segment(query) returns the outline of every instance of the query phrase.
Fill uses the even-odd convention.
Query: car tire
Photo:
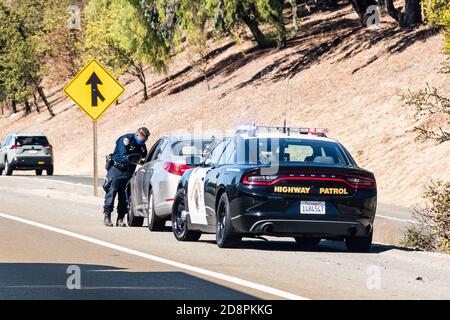
[[[184,190],[180,189],[177,193],[175,197],[172,213],[172,231],[175,237],[179,241],[198,241],[203,233],[199,232],[190,230],[189,231],[187,222],[182,220],[181,215],[182,211],[186,210],[185,197]]]
[[[54,171],[54,170],[53,166],[51,166],[46,169],[46,173],[48,176],[52,176]]]
[[[148,227],[149,231],[163,231],[165,227],[165,220],[164,220],[157,216],[154,207],[154,198],[152,189],[150,189],[148,199],[147,217],[148,219]]]
[[[322,238],[312,237],[294,237],[295,240],[298,245],[308,247],[314,247],[318,245],[320,243],[321,239]]]
[[[129,226],[132,227],[143,227],[144,217],[141,217],[135,216],[135,213],[134,208],[132,204],[132,199],[130,195],[128,198],[128,210],[127,221]]]
[[[6,175],[9,176],[11,176],[13,173],[13,168],[8,161],[7,159],[5,162]]]
[[[43,172],[43,170],[42,169],[39,169],[35,170],[35,172],[37,176],[41,176]]]
[[[229,202],[227,194],[223,193],[220,198],[217,208],[217,212],[216,213],[217,217],[216,222],[216,241],[217,245],[221,248],[232,248],[237,246],[241,243],[242,237],[235,232],[231,223],[230,210]]]
[[[345,243],[348,251],[353,252],[359,252],[363,253],[365,252],[369,252],[372,244],[373,233],[373,229],[367,236],[357,237],[348,237],[345,239]]]

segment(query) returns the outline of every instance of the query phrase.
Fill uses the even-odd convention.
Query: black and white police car
[[[374,174],[359,167],[342,144],[326,137],[327,129],[253,126],[238,129],[235,135],[219,140],[211,151],[202,159],[195,157],[186,160],[192,163],[202,162],[200,166],[185,172],[179,183],[172,210],[172,229],[177,240],[184,241],[197,241],[203,233],[215,233],[217,245],[221,247],[233,247],[238,245],[243,237],[277,236],[282,237],[293,237],[297,243],[304,245],[317,245],[321,239],[344,240],[349,251],[365,252],[369,250],[372,242],[373,226],[377,203],[377,190]]]

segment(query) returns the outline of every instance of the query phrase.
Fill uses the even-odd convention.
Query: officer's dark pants
[[[104,204],[104,213],[112,213],[114,209],[114,202],[117,194],[118,196],[118,205],[117,209],[118,215],[118,219],[123,219],[128,212],[127,208],[126,189],[127,184],[132,176],[132,172],[125,170],[121,170],[113,166],[108,170],[107,175],[107,183],[110,183],[110,185],[107,189]]]

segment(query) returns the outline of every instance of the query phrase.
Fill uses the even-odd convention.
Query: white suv
[[[41,134],[8,134],[0,148],[0,176],[5,170],[7,175],[12,175],[14,170],[35,170],[36,175],[42,175],[43,170],[46,170],[47,175],[53,175],[53,156],[52,147],[45,136]]]

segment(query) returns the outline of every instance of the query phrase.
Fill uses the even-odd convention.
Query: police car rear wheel
[[[131,196],[129,196],[128,203],[128,214],[127,218],[128,224],[130,227],[142,227],[143,225],[144,218],[135,216],[134,208],[132,204],[132,200]]]
[[[147,213],[148,223],[148,227],[150,231],[163,231],[165,227],[165,220],[163,220],[157,216],[154,207],[154,199],[153,192],[154,191],[150,190],[148,200],[148,208]]]
[[[202,233],[198,232],[189,230],[188,227],[187,222],[183,220],[183,213],[186,209],[184,198],[184,193],[181,189],[176,195],[174,209],[172,213],[172,230],[174,235],[178,241],[196,241],[200,239]]]
[[[229,203],[228,197],[226,193],[223,193],[219,201],[217,209],[216,239],[217,245],[221,248],[230,248],[238,246],[242,240],[242,236],[236,234],[231,223]]]
[[[348,250],[348,251],[353,252],[369,252],[372,244],[373,230],[372,230],[369,235],[360,237],[349,237],[345,239],[345,243]]]

